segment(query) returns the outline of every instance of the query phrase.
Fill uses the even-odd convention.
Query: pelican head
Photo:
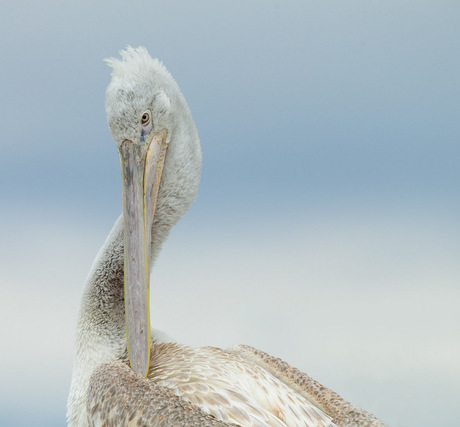
[[[196,195],[201,169],[201,156],[198,135],[189,108],[173,77],[159,61],[150,57],[146,49],[141,47],[134,49],[130,47],[121,52],[122,60],[112,58],[105,61],[113,68],[112,79],[106,91],[106,110],[108,123],[119,152],[122,173],[124,238],[124,279],[125,317],[129,358],[133,370],[147,376],[150,356],[149,272],[152,260],[169,230],[188,208]]]

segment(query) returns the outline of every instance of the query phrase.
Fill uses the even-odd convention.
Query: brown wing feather
[[[177,396],[201,408],[204,412],[212,414],[219,420],[245,426],[285,427],[304,426],[332,426],[331,417],[316,407],[306,398],[278,379],[263,367],[234,351],[211,347],[194,348],[174,343],[165,343],[151,346],[151,363],[148,378],[159,385],[169,389]]]
[[[234,426],[233,421],[241,425],[254,424],[245,422],[248,412],[245,398],[237,393],[233,397],[231,385],[219,393],[214,393],[212,384],[206,383],[210,378],[214,378],[227,369],[226,364],[211,364],[217,352],[228,353],[224,349],[202,348],[197,359],[195,350],[175,344],[155,345],[152,350],[151,367],[147,380],[134,372],[124,362],[113,362],[102,365],[93,373],[90,382],[87,404],[88,421],[90,426],[145,426],[149,425],[162,426]],[[376,417],[346,401],[337,394],[285,362],[252,347],[241,345],[231,350],[245,360],[262,368],[298,394],[299,398],[304,398],[334,419],[334,424],[346,427],[378,427],[385,426]],[[263,422],[263,416],[256,407],[252,407],[249,413],[253,421],[260,417],[262,426],[273,422]],[[212,415],[205,412],[198,405],[211,412],[217,410],[216,417],[230,422],[220,421]],[[208,359],[207,351],[213,351],[212,357]],[[329,423],[312,422],[316,425],[324,425]],[[174,368],[172,372],[168,361],[172,362]],[[305,420],[312,416],[305,413]],[[282,398],[275,393],[275,399]],[[199,358],[207,359],[207,363]]]
[[[343,427],[382,427],[385,425],[373,415],[345,400],[339,395],[313,379],[306,374],[291,366],[282,360],[247,345],[239,345],[234,347],[234,350],[244,357],[256,363],[267,370],[273,375],[298,392],[326,413],[333,417],[333,422]]]
[[[104,426],[108,427],[123,426],[161,426],[222,427],[231,425],[217,420],[211,415],[205,413],[198,408],[176,396],[166,388],[158,385],[134,372],[125,364],[121,362],[112,362],[99,366],[91,376],[87,405],[88,421],[90,426]]]

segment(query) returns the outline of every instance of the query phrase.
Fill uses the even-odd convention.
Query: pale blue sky
[[[0,95],[1,148],[0,165],[2,257],[2,349],[0,425],[62,425],[72,365],[74,329],[81,290],[92,261],[122,206],[118,156],[105,121],[104,94],[111,72],[101,59],[116,55],[125,45],[142,45],[166,64],[187,98],[201,137],[204,163],[201,187],[196,203],[171,236],[154,270],[158,304],[152,316],[158,327],[185,342],[226,346],[240,342],[255,345],[285,359],[381,418],[391,426],[455,426],[460,384],[459,306],[460,156],[460,5],[455,1],[194,1],[112,1],[67,3],[47,0],[2,3],[0,17]]]

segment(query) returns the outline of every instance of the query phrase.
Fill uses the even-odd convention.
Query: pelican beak
[[[128,352],[131,367],[135,371],[147,377],[149,368],[150,354],[150,320],[149,297],[149,273],[151,254],[151,233],[157,198],[167,148],[166,135],[166,130],[151,133],[147,143],[134,143],[127,139],[120,145],[119,150],[122,173],[123,193],[124,247],[124,282],[125,316]]]

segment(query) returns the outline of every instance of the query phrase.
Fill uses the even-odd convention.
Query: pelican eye
[[[148,125],[150,121],[150,116],[148,112],[144,112],[141,118],[141,124],[144,126]]]

